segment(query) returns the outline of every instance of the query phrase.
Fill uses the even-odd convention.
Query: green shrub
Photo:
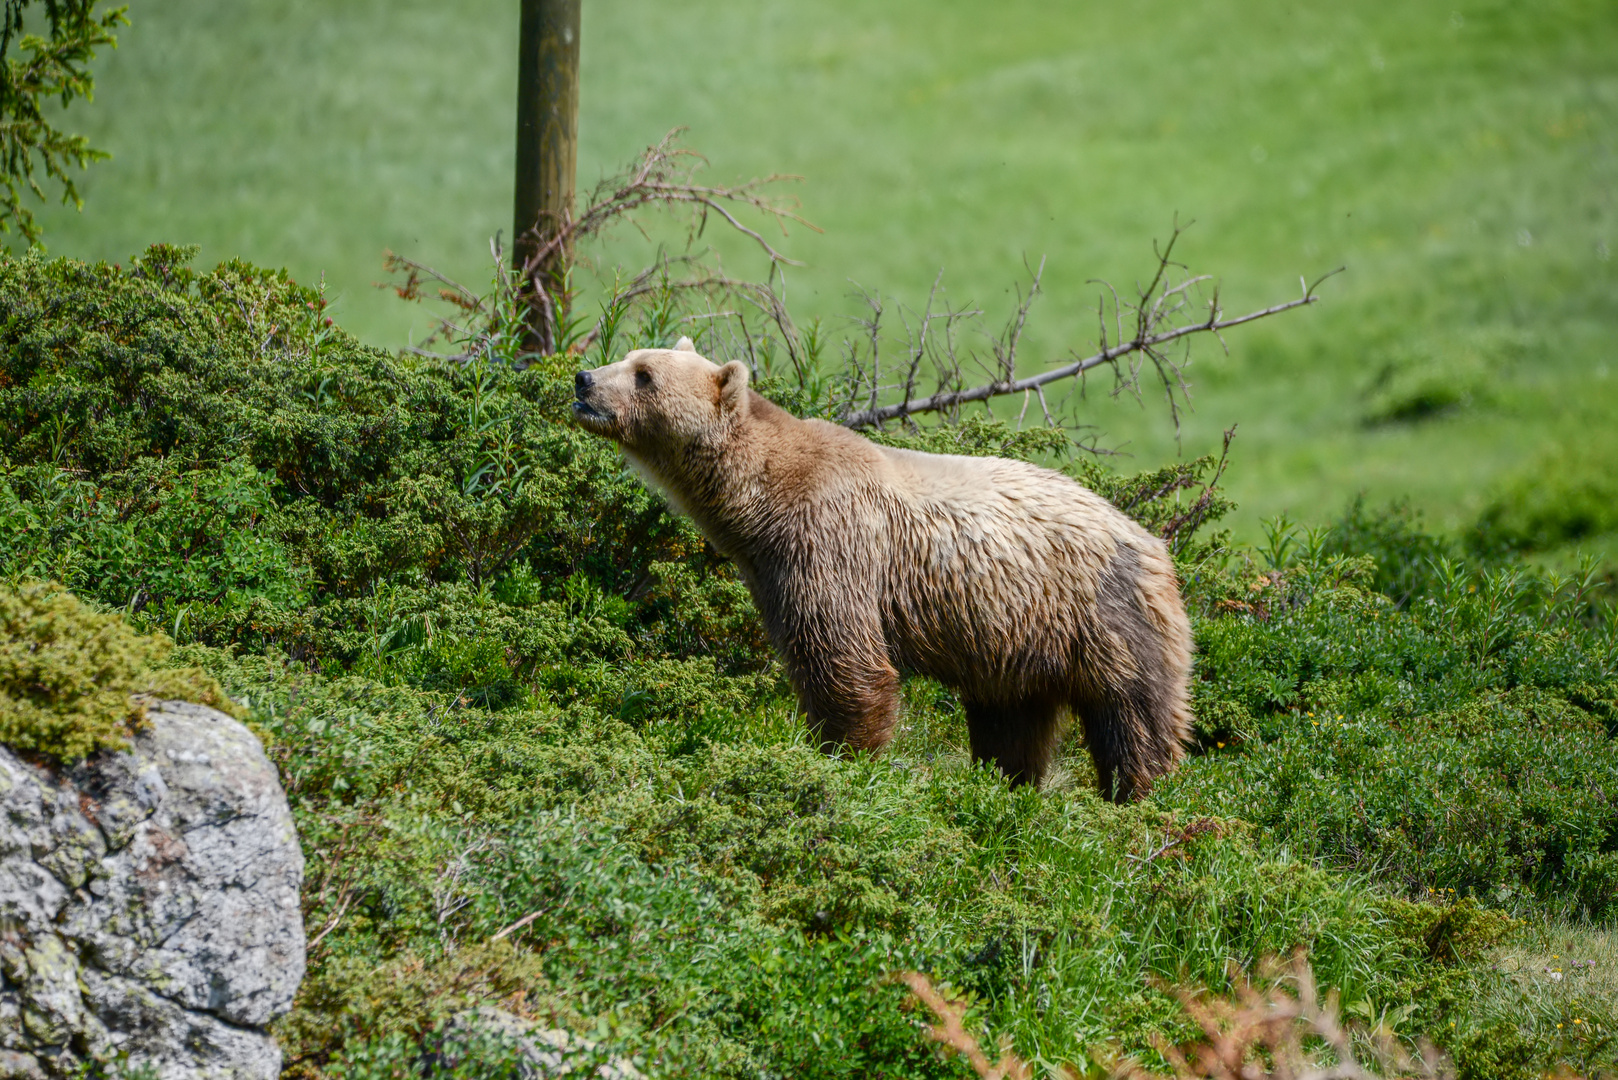
[[[205,643],[278,648],[336,671],[358,666],[379,677],[440,689],[464,681],[485,700],[516,703],[518,686],[548,664],[634,652],[714,656],[726,673],[757,671],[771,661],[743,587],[688,523],[675,518],[625,470],[617,451],[568,422],[572,363],[564,358],[518,371],[502,363],[448,364],[388,356],[331,327],[322,296],[279,275],[232,262],[203,275],[185,266],[191,252],[157,246],[125,270],[36,257],[0,260],[0,526],[14,537],[0,549],[0,573],[54,576],[88,597],[129,610],[136,622]],[[495,657],[479,638],[501,639],[505,658]]]
[[[1494,551],[1544,551],[1618,532],[1618,477],[1613,470],[1618,461],[1618,446],[1607,432],[1594,432],[1574,445],[1557,447],[1543,453],[1503,484],[1481,513],[1467,537],[1471,547],[1482,554]]]
[[[1429,361],[1386,366],[1381,370],[1366,399],[1361,422],[1369,426],[1430,420],[1467,409],[1476,403],[1486,404],[1491,401],[1489,373],[1475,365],[1460,365]]]
[[[1420,512],[1404,501],[1372,511],[1362,497],[1357,497],[1324,537],[1323,555],[1370,556],[1375,561],[1375,571],[1368,583],[1375,591],[1391,598],[1401,608],[1414,598],[1428,594],[1439,587],[1438,566],[1441,559],[1460,557],[1460,546],[1425,529]]]
[[[974,1022],[1071,1058],[1116,1039],[1147,1053],[1153,1033],[1181,1022],[1173,997],[1148,989],[1144,975],[1222,985],[1228,963],[1309,948],[1323,983],[1378,1002],[1433,998],[1420,1023],[1443,1023],[1451,1014],[1444,995],[1474,976],[1432,960],[1432,924],[1356,881],[1271,852],[1262,836],[1238,824],[1166,815],[1151,806],[1110,808],[1085,789],[1011,792],[994,771],[901,742],[884,761],[838,761],[804,746],[798,730],[734,722],[674,754],[655,725],[636,732],[610,711],[534,704],[492,712],[413,689],[301,673],[278,662],[190,648],[186,658],[206,660],[251,707],[273,739],[311,869],[304,900],[312,936],[328,928],[282,1040],[293,1061],[316,1065],[404,1031],[419,1046],[448,1015],[477,1002],[519,1004],[674,1075],[959,1075],[925,1050],[903,992],[881,980],[893,967],[917,967],[975,995]]]
[[[0,586],[0,744],[65,761],[81,758],[100,749],[122,747],[144,720],[145,701],[155,698],[184,699],[233,712],[237,711],[215,681],[197,668],[173,669],[164,665],[173,644],[161,635],[138,635],[119,616],[97,613],[58,587],[34,582],[15,587]]]
[[[1545,343],[1532,333],[1483,327],[1457,337],[1422,340],[1403,326],[1389,355],[1378,365],[1376,374],[1364,391],[1361,423],[1368,426],[1429,421],[1477,406],[1488,406],[1496,403],[1501,378],[1525,359],[1545,350]]]
[[[1577,593],[1514,568],[1470,571],[1440,558],[1422,596],[1400,611],[1387,597],[1355,583],[1375,577],[1339,556],[1238,582],[1196,622],[1198,653],[1196,708],[1203,760],[1162,783],[1158,800],[1189,812],[1243,817],[1313,859],[1371,873],[1413,899],[1436,887],[1520,910],[1540,908],[1604,920],[1618,914],[1618,751],[1602,705],[1618,688],[1614,643],[1585,629],[1575,617],[1582,603]]]

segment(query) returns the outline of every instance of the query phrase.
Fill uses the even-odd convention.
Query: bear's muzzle
[[[595,386],[595,380],[591,371],[579,371],[575,377],[575,401],[572,408],[575,419],[588,430],[601,434],[608,434],[615,417],[611,413],[598,408],[588,399]]]

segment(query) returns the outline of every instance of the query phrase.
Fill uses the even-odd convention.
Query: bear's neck
[[[676,510],[688,516],[721,553],[739,560],[749,560],[779,529],[779,517],[786,503],[793,501],[794,477],[813,465],[814,453],[803,422],[749,389],[748,414],[715,442],[686,446],[673,461],[656,462],[630,454],[639,472],[662,490]]]

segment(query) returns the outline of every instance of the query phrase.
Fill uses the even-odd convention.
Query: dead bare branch
[[[1113,364],[1117,381],[1115,392],[1139,393],[1140,364],[1119,362],[1137,356],[1151,364],[1161,382],[1178,432],[1180,409],[1188,388],[1182,373],[1187,359],[1170,356],[1164,349],[1200,333],[1219,335],[1221,331],[1317,302],[1319,284],[1341,270],[1336,270],[1303,287],[1301,297],[1232,318],[1223,318],[1217,288],[1208,302],[1206,318],[1175,324],[1187,311],[1191,290],[1210,279],[1202,274],[1171,283],[1172,271],[1184,268],[1172,258],[1174,246],[1187,227],[1176,223],[1167,245],[1154,249],[1158,261],[1151,280],[1139,289],[1133,302],[1124,302],[1109,284],[1101,283],[1113,300],[1109,314],[1106,295],[1101,299],[1099,352],[1021,379],[1015,377],[1017,348],[1032,300],[1039,292],[1044,263],[1032,274],[1033,282],[1026,296],[1019,294],[1018,306],[1001,337],[992,346],[994,361],[989,381],[968,388],[950,384],[960,368],[940,373],[939,386],[931,395],[915,396],[913,382],[906,380],[903,400],[884,405],[869,404],[840,418],[844,426],[857,430],[924,413],[954,414],[961,406],[1005,395],[1037,391],[1054,382],[1079,377],[1100,366]],[[1133,323],[1133,333],[1123,341],[1123,319],[1127,313]],[[1115,325],[1109,335],[1108,317]]]
[[[757,232],[740,223],[726,205],[747,206],[775,220],[785,236],[789,220],[820,232],[819,228],[797,213],[796,202],[788,203],[762,193],[762,189],[784,182],[802,180],[798,175],[774,174],[732,186],[710,186],[693,183],[692,176],[707,160],[700,153],[676,145],[684,128],[675,128],[643,153],[640,160],[621,173],[598,184],[579,216],[560,223],[560,228],[541,228],[542,244],[529,258],[524,277],[558,250],[569,249],[580,240],[600,234],[619,219],[649,205],[689,205],[700,209],[690,223],[690,240],[696,240],[705,226],[705,212],[714,211],[740,232],[754,240],[772,261],[793,264]]]
[[[542,908],[534,911],[503,928],[489,938],[489,943],[501,940],[512,933],[529,925],[543,915],[547,909]]]
[[[772,268],[780,264],[799,265],[775,248],[761,233],[740,222],[730,207],[747,207],[773,220],[786,236],[788,221],[821,231],[797,212],[795,201],[789,203],[763,191],[782,182],[801,180],[798,176],[775,174],[731,186],[712,186],[695,183],[694,175],[706,161],[700,154],[676,145],[683,128],[675,128],[643,153],[641,159],[621,174],[602,180],[587,200],[583,211],[556,221],[539,221],[531,231],[535,243],[517,276],[523,295],[533,304],[549,309],[550,317],[539,321],[538,348],[543,352],[555,351],[559,313],[566,313],[572,297],[550,295],[558,289],[556,281],[547,282],[539,271],[559,252],[573,253],[580,241],[600,235],[622,218],[634,222],[634,212],[650,206],[692,208],[687,237],[688,248],[703,233],[709,213],[716,214],[735,230],[753,240],[767,256]]]
[[[537,225],[540,235],[522,270],[506,269],[497,237],[491,248],[496,270],[492,290],[484,296],[415,260],[389,254],[388,268],[405,279],[392,287],[405,300],[437,299],[453,309],[430,336],[405,350],[427,358],[464,363],[481,359],[523,366],[537,356],[598,350],[604,359],[620,348],[672,343],[678,326],[689,330],[703,352],[719,362],[742,358],[761,381],[784,375],[806,410],[856,430],[899,422],[915,430],[917,415],[938,414],[947,423],[957,422],[965,406],[1020,392],[1019,430],[1037,397],[1046,427],[1072,429],[1070,402],[1084,393],[1086,372],[1111,367],[1115,394],[1141,395],[1141,377],[1156,375],[1177,434],[1190,391],[1185,375],[1193,336],[1210,332],[1224,345],[1222,331],[1318,301],[1317,290],[1330,274],[1302,287],[1301,297],[1234,317],[1225,317],[1216,285],[1202,304],[1207,275],[1191,275],[1173,255],[1185,227],[1176,220],[1166,244],[1154,244],[1155,267],[1131,297],[1103,282],[1097,307],[1098,351],[1018,378],[1026,327],[1035,300],[1043,295],[1044,260],[1028,268],[1030,279],[998,336],[986,334],[987,348],[972,349],[961,336],[984,312],[948,302],[940,269],[920,312],[855,286],[866,312],[847,319],[853,332],[840,341],[842,363],[822,367],[822,353],[836,353],[816,322],[805,336],[794,323],[785,302],[785,266],[794,263],[736,215],[743,210],[761,213],[785,233],[792,222],[815,228],[770,186],[798,177],[774,175],[727,187],[697,183],[695,175],[706,159],[675,144],[681,129],[673,130],[620,174],[600,182],[577,217]],[[685,252],[663,252],[626,282],[616,277],[595,318],[577,315],[571,270],[557,276],[553,254],[577,258],[578,245],[625,221],[640,228],[635,212],[650,206],[689,213]],[[756,244],[770,262],[765,281],[743,281],[726,273],[713,251],[692,251],[711,214]],[[1197,501],[1168,526],[1189,535],[1216,507],[1213,490],[1223,471],[1223,458]],[[1073,436],[1074,448],[1106,454],[1093,439]],[[1046,386],[1067,380],[1068,394],[1047,397]],[[458,352],[439,352],[430,348],[439,338],[453,342]],[[773,367],[781,351],[791,361],[789,372]]]
[[[774,269],[781,265],[798,265],[737,216],[737,209],[756,211],[774,222],[786,236],[789,222],[822,231],[798,213],[796,201],[776,196],[773,187],[802,177],[774,174],[729,186],[699,184],[693,179],[707,159],[676,144],[683,129],[675,128],[620,174],[602,180],[586,199],[582,210],[559,221],[539,221],[531,232],[537,242],[516,272],[505,269],[495,240],[496,283],[489,295],[481,296],[430,267],[390,252],[385,263],[389,272],[404,275],[404,282],[391,285],[402,299],[418,301],[428,297],[422,286],[437,283],[436,297],[459,309],[459,317],[444,318],[422,346],[440,338],[467,341],[496,318],[500,304],[517,295],[525,305],[539,308],[537,352],[550,353],[564,347],[588,347],[602,330],[599,318],[580,340],[563,340],[575,293],[564,279],[554,280],[539,272],[558,251],[574,253],[581,242],[601,236],[622,220],[641,228],[634,213],[647,207],[688,208],[687,249],[703,234],[710,212],[759,246]],[[661,257],[639,273],[613,303],[628,303],[659,289],[705,292],[743,292],[779,326],[791,353],[798,345],[784,306],[769,283],[739,282],[710,267],[689,251],[677,257]],[[678,279],[668,273],[674,265],[694,271],[690,278]],[[442,357],[464,362],[479,353],[474,349]]]
[[[1148,864],[1185,842],[1184,837],[1171,835],[1166,837],[1163,843],[1145,856],[1125,855],[1126,859],[1138,862],[1143,866]]]

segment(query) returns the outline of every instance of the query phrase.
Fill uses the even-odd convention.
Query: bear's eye
[[[639,388],[648,388],[652,386],[652,377],[648,371],[643,369],[637,371],[635,375],[636,383]]]

